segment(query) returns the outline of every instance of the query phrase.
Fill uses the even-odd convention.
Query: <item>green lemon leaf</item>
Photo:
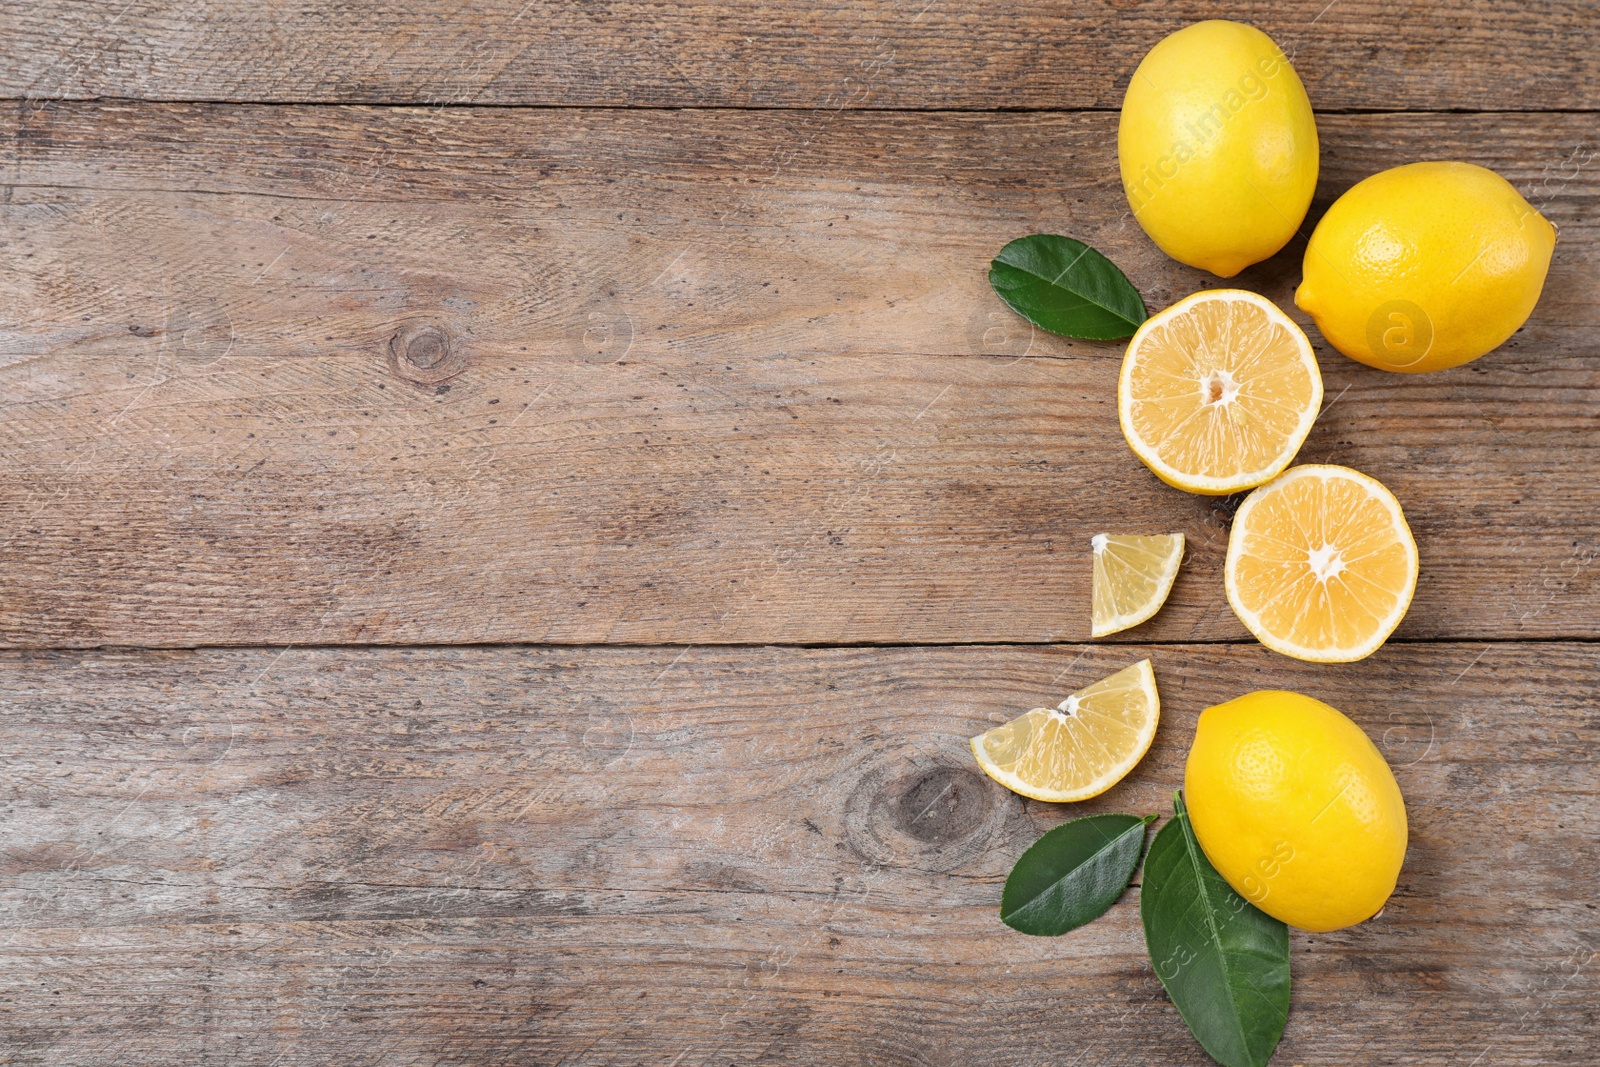
[[[1001,920],[1026,935],[1057,936],[1097,918],[1116,901],[1131,878],[1144,848],[1144,828],[1157,817],[1120,814],[1104,814],[1072,820],[1047,832],[1021,856],[1007,879],[1002,896]]]
[[[1131,336],[1148,315],[1141,296],[1119,268],[1098,251],[1072,238],[1048,234],[1034,234],[1009,242],[991,263],[989,279],[996,293],[1011,308],[1037,326],[1068,337],[1091,340],[1114,340]]]
[[[1290,1000],[1289,942],[1286,925],[1258,910],[1230,887],[1206,859],[1190,825],[1181,794],[1174,793],[1175,817],[1156,834],[1145,862],[1141,894],[1141,915],[1152,965],[1167,992],[1194,1036],[1212,1058],[1225,1067],[1265,1067],[1285,1026]]]

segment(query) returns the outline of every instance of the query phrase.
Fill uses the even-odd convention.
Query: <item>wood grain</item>
[[[1223,16],[1257,24],[1289,51],[1318,108],[1531,110],[1600,107],[1600,26],[1587,3],[1398,4],[1369,0],[1255,0],[1227,5],[1131,0],[1016,5],[994,0],[859,0],[798,4],[730,2],[568,4],[539,0],[444,0],[437,2],[200,3],[195,0],[36,0],[0,11],[0,39],[6,42],[0,94],[15,98],[103,97],[157,100],[708,107],[883,108],[1116,108],[1137,60],[1164,35],[1195,20]]]
[[[1424,571],[1413,611],[1389,647],[1354,667],[1301,665],[1250,644],[1222,599],[1220,569],[1231,506],[1161,487],[1120,442],[1112,398],[1119,349],[1037,335],[998,306],[983,274],[1005,240],[1040,229],[1086,238],[1125,267],[1154,309],[1216,281],[1161,257],[1127,217],[1114,166],[1115,107],[1148,46],[1215,5],[1104,3],[560,4],[520,0],[284,4],[45,0],[0,9],[0,283],[0,647],[0,910],[0,1062],[45,1065],[582,1064],[1205,1065],[1142,953],[1137,884],[1105,918],[1060,940],[1021,937],[997,922],[1000,885],[1017,854],[1062,818],[1099,811],[1167,812],[1199,709],[1253,687],[1294,687],[1341,706],[1380,744],[1406,794],[1412,839],[1398,892],[1380,918],[1346,932],[1294,937],[1295,1001],[1279,1064],[1588,1065],[1600,1030],[1595,898],[1600,600],[1600,289],[1600,23],[1586,4],[1398,5],[1355,0],[1233,4],[1288,48],[1320,114],[1324,176],[1308,227],[1342,189],[1377,169],[1420,158],[1464,158],[1499,169],[1561,228],[1556,260],[1535,318],[1504,349],[1457,372],[1403,379],[1353,364],[1319,344],[1329,402],[1301,458],[1359,466],[1397,490],[1419,539]],[[1165,719],[1147,760],[1108,796],[1071,808],[1026,802],[975,773],[966,737],[1149,654]],[[1077,641],[1088,634],[1088,536],[1105,528],[1188,533],[1192,554],[1164,613],[1113,647],[972,643]],[[1305,239],[1237,282],[1289,305]],[[277,647],[81,651],[107,645]]]
[[[1397,892],[1379,919],[1336,934],[1294,937],[1295,1002],[1278,1061],[1287,1064],[1589,1064],[1600,1028],[1592,877],[1596,860],[1594,644],[1408,646],[1352,668],[1297,664],[1251,646],[1151,646],[1164,717],[1151,755],[1109,795],[1076,807],[1028,803],[975,773],[967,735],[1124,666],[1136,652],[1116,648],[243,650],[0,654],[0,744],[7,766],[0,815],[0,1026],[8,1063],[553,1063],[618,1064],[837,1063],[1006,1065],[1055,1062],[1067,1047],[1085,1064],[1205,1064],[1143,957],[1135,888],[1105,918],[1060,939],[1029,939],[997,922],[1000,887],[1012,862],[1037,835],[1066,817],[1098,811],[1168,812],[1199,709],[1250,688],[1288,686],[1322,697],[1350,714],[1385,751],[1406,796],[1412,840]]]
[[[25,111],[0,123],[0,243],[13,269],[0,277],[0,641],[12,646],[473,642],[762,643],[1061,641],[1088,635],[1088,538],[1103,529],[1185,531],[1193,554],[1166,610],[1131,640],[1241,640],[1219,582],[1228,505],[1161,486],[1124,447],[1113,410],[1119,348],[1030,334],[988,291],[985,265],[1006,239],[1035,230],[1068,231],[1106,251],[1157,308],[1216,280],[1164,258],[1127,217],[1111,152],[1115,115],[839,115],[807,133],[805,115],[749,112],[473,111],[75,104]],[[1397,639],[1598,636],[1600,368],[1596,169],[1588,116],[1325,116],[1324,181],[1315,212],[1369,171],[1427,153],[1476,160],[1501,170],[1562,228],[1556,260],[1534,319],[1503,350],[1455,372],[1399,377],[1358,366],[1320,345],[1328,403],[1301,459],[1347,463],[1384,480],[1402,499],[1423,551],[1423,582]],[[1238,279],[1290,307],[1303,241]]]

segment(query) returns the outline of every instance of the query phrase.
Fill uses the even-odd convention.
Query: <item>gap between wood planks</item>
[[[1025,105],[976,107],[838,106],[786,104],[776,105],[724,105],[543,103],[350,101],[346,100],[287,100],[163,97],[78,96],[0,96],[0,103],[30,104],[39,107],[55,104],[106,104],[122,106],[170,106],[175,105],[292,108],[328,107],[370,110],[481,111],[598,111],[808,113],[823,111],[889,115],[1076,114],[1120,114],[1121,107],[1101,106],[1058,107]],[[1406,108],[1314,107],[1314,115],[1398,116],[1413,115],[1600,115],[1600,108],[1551,107],[1523,108],[1421,107]]]
[[[59,652],[79,655],[93,653],[253,651],[382,651],[436,649],[591,651],[632,650],[690,650],[700,648],[715,650],[781,649],[817,650],[953,648],[1144,648],[1190,646],[1257,646],[1255,639],[1190,639],[1152,638],[1147,640],[979,641],[940,640],[811,642],[795,641],[609,642],[412,642],[353,642],[206,644],[110,644],[93,646],[51,645],[0,648],[0,656]],[[1600,636],[1528,636],[1494,637],[1450,636],[1426,638],[1389,638],[1385,646],[1414,646],[1600,644]]]

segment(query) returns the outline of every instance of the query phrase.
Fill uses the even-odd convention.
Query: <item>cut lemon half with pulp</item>
[[[1148,658],[1069,696],[1056,708],[1036,708],[971,740],[972,751],[985,773],[1014,792],[1046,802],[1075,802],[1099,795],[1121,780],[1140,761],[1152,743],[1159,717],[1159,698]]]
[[[1193,294],[1145,321],[1131,339],[1120,371],[1118,407],[1122,432],[1133,451],[1162,481],[1189,492],[1221,496],[1262,484],[1286,469],[1304,441],[1318,413],[1323,395],[1321,374],[1310,344],[1300,327],[1268,299],[1242,290],[1212,290]]]
[[[1094,536],[1091,542],[1094,555],[1092,594],[1092,637],[1101,637],[1130,628],[1151,618],[1164,603],[1176,578],[1184,549],[1184,535],[1118,535],[1102,533]]]
[[[1352,469],[1331,465],[1300,465],[1252,493],[1234,516],[1225,565],[1226,597],[1241,621],[1267,647],[1291,657],[1316,662],[1349,662],[1364,658],[1378,649],[1401,621],[1412,599],[1418,575],[1418,551],[1397,499],[1381,482]]]

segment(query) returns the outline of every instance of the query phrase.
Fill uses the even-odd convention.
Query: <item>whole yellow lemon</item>
[[[1556,230],[1506,180],[1484,167],[1458,162],[1422,162],[1394,168],[1364,179],[1338,199],[1316,227],[1307,249],[1295,304],[1312,316],[1325,338],[1343,354],[1368,365],[1393,371],[1420,372],[1460,366],[1498,347],[1525,322],[1539,299],[1556,240]]]
[[[1135,218],[1154,242],[1172,258],[1226,278],[1274,254],[1295,234],[1310,204],[1318,175],[1319,151],[1314,117],[1304,86],[1285,56],[1269,36],[1249,24],[1210,19],[1174,32],[1151,49],[1134,72],[1124,98],[1117,135],[1122,182]]]
[[[1331,931],[1369,919],[1381,909],[1395,887],[1407,845],[1407,824],[1403,798],[1386,761],[1361,729],[1339,711],[1310,697],[1287,691],[1257,691],[1202,711],[1185,769],[1184,797],[1195,835],[1210,862],[1232,887],[1262,910],[1289,925],[1309,931]]]

